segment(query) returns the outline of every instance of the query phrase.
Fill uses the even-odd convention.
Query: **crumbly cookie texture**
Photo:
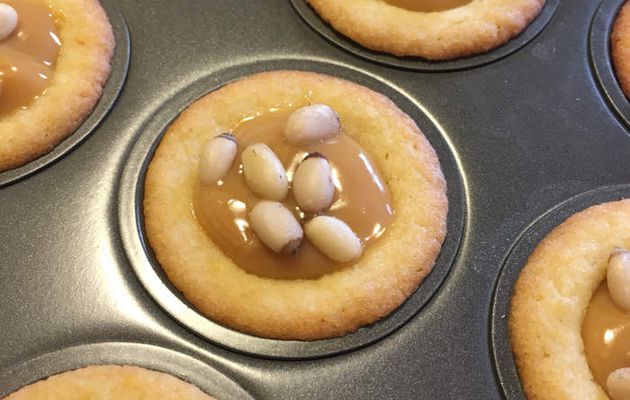
[[[431,60],[446,60],[464,57],[488,51],[506,42],[520,33],[540,12],[546,0],[475,0],[464,6],[440,12],[415,12],[396,7],[381,0],[306,0],[323,19],[331,24],[334,29],[367,48],[392,54],[398,56],[416,56]]]
[[[446,186],[436,154],[414,122],[387,98],[362,86],[330,76],[300,71],[276,71],[253,75],[230,84],[201,98],[184,111],[170,127],[162,140],[148,169],[144,197],[144,211],[147,236],[160,264],[172,282],[198,310],[215,321],[251,334],[272,338],[309,340],[343,335],[381,318],[403,303],[432,269],[445,236],[447,208]],[[387,182],[394,202],[395,220],[383,237],[369,247],[360,260],[350,267],[314,280],[274,280],[249,274],[237,266],[214,244],[194,217],[191,206],[201,147],[211,138],[238,125],[245,117],[267,112],[271,108],[291,105],[297,107],[318,103],[328,104],[339,114],[344,130],[371,155]]]
[[[536,248],[529,258],[519,277],[514,289],[509,322],[511,343],[524,389],[529,399],[584,399],[609,399],[595,380],[588,365],[581,333],[582,322],[593,294],[606,277],[607,263],[613,247],[630,248],[630,198],[591,207],[572,216],[552,231]]]
[[[626,2],[622,7],[615,21],[611,35],[611,49],[613,62],[618,81],[627,97],[630,97],[630,2]]]
[[[27,386],[8,396],[4,400],[48,400],[53,399],[76,400],[110,400],[114,399],[127,400],[147,399],[156,400],[186,399],[195,400],[212,400],[213,398],[192,385],[170,375],[134,366],[110,366],[91,366],[80,369],[59,374]]]
[[[51,5],[62,45],[51,81],[46,93],[32,103],[28,109],[15,111],[0,117],[0,172],[18,167],[49,152],[62,140],[71,134],[85,119],[101,96],[103,86],[110,74],[110,61],[115,45],[112,28],[104,11],[97,0],[29,0],[35,3]]]

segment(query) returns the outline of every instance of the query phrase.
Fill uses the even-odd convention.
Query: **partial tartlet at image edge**
[[[72,134],[88,115],[100,97],[110,73],[110,63],[115,45],[112,29],[105,12],[97,0],[70,1],[66,0],[8,0],[3,3],[17,11],[17,26],[0,43],[0,70],[3,74],[2,82],[3,90],[0,94],[0,172],[21,166],[49,152],[62,140]],[[35,84],[43,87],[31,96],[15,103],[16,96]],[[46,31],[38,32],[46,18],[52,27],[50,34]],[[48,50],[44,47],[57,47],[58,54]],[[18,75],[33,70],[32,74]],[[39,69],[46,69],[45,74]]]

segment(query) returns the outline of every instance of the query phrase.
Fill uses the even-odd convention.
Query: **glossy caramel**
[[[383,0],[387,3],[394,6],[411,11],[418,12],[437,12],[449,10],[463,6],[473,1],[474,0]]]
[[[251,231],[248,224],[248,213],[260,199],[246,187],[239,155],[248,145],[260,142],[267,144],[276,154],[285,167],[290,182],[299,163],[309,152],[318,152],[327,157],[331,165],[336,191],[332,206],[321,214],[332,215],[345,221],[358,236],[366,247],[383,234],[393,219],[394,212],[390,193],[384,180],[375,164],[356,142],[343,133],[330,140],[296,147],[287,142],[283,133],[283,128],[292,110],[279,110],[244,121],[233,131],[239,146],[237,156],[231,170],[223,180],[212,186],[203,186],[198,183],[194,195],[194,205],[195,215],[214,243],[241,268],[259,276],[280,279],[314,279],[329,273],[349,266],[349,264],[338,264],[322,254],[305,238],[295,255],[280,255],[269,250]],[[283,202],[301,222],[313,216],[305,215],[297,206],[291,192]]]
[[[605,391],[607,376],[618,368],[630,367],[630,313],[625,312],[614,305],[608,291],[606,283],[603,283],[594,293],[584,319],[582,329],[582,335],[585,348],[585,352],[589,366],[596,380]]]
[[[21,108],[27,108],[36,99],[44,94],[50,83],[61,44],[58,35],[52,11],[49,7],[24,0],[2,0],[2,2],[14,8],[18,14],[18,25],[14,32],[6,39],[0,42],[0,115],[4,115]]]

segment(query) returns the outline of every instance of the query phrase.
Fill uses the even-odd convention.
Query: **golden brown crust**
[[[509,323],[511,343],[525,392],[530,399],[580,399],[584,400],[608,398],[600,386],[596,383],[587,363],[581,332],[582,322],[592,296],[606,276],[607,261],[613,248],[617,246],[626,248],[630,247],[630,199],[594,206],[574,215],[553,230],[536,248],[529,258],[516,283],[513,296]]]
[[[611,35],[611,47],[613,63],[617,78],[624,93],[628,97],[630,93],[630,3],[626,2],[622,7],[615,21]]]
[[[228,85],[198,100],[179,116],[167,131],[148,169],[145,188],[144,211],[148,239],[168,277],[202,313],[219,322],[242,331],[265,337],[309,340],[343,335],[387,315],[404,301],[432,269],[445,235],[447,207],[446,187],[436,154],[414,122],[387,98],[364,87],[330,76],[298,71],[277,71],[254,75]],[[312,103],[326,103],[338,112],[345,130],[373,157],[389,186],[396,214],[394,222],[383,237],[369,248],[355,266],[312,280],[275,280],[248,274],[236,265],[214,245],[191,213],[193,186],[196,179],[200,149],[209,138],[235,127],[244,117],[266,112],[273,107],[292,105],[297,107]]]
[[[8,396],[4,400],[46,400],[53,399],[76,400],[109,400],[113,399],[128,400],[144,399],[159,400],[184,399],[197,400],[209,400],[214,399],[192,385],[170,375],[134,366],[91,366],[55,375],[27,386]]]
[[[400,56],[417,56],[432,60],[445,60],[468,56],[485,52],[499,46],[520,33],[540,12],[546,0],[474,0],[467,5],[446,11],[429,13],[415,12],[393,6],[381,0],[306,0],[323,19],[331,24],[336,30],[367,48]]]
[[[52,150],[54,146],[71,134],[89,114],[101,95],[103,87],[110,73],[110,62],[115,44],[112,29],[107,16],[97,0],[29,0],[37,3],[50,4],[57,21],[57,27],[62,45],[50,86],[45,94],[38,99],[26,110],[18,110],[8,115],[0,117],[0,172],[20,166]]]

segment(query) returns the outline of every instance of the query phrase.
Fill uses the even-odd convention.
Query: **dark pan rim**
[[[142,343],[118,342],[103,342],[84,344],[53,351],[39,355],[20,364],[0,374],[0,399],[28,385],[57,374],[92,365],[128,365],[137,366],[156,371],[167,373],[191,384],[208,394],[223,399],[254,399],[244,389],[230,378],[202,361],[185,354],[170,349]]]
[[[119,96],[125,83],[130,61],[130,36],[125,18],[113,0],[99,0],[107,14],[115,37],[116,45],[111,62],[111,72],[107,82],[103,88],[101,97],[89,115],[73,133],[63,140],[48,153],[22,166],[0,173],[0,189],[28,177],[59,160],[86,139],[100,124],[111,110]]]
[[[625,2],[625,0],[603,0],[595,14],[590,28],[589,39],[589,46],[590,64],[601,93],[620,120],[627,126],[630,126],[630,102],[625,95],[618,82],[614,70],[611,54],[610,38],[613,26],[620,8]]]
[[[561,223],[574,214],[593,205],[618,200],[625,198],[630,198],[630,184],[599,188],[575,196],[561,203],[548,211],[529,225],[517,238],[504,259],[502,268],[494,289],[490,319],[489,336],[496,378],[504,394],[507,399],[526,399],[520,381],[513,356],[508,333],[508,319],[510,302],[514,285],[527,259],[539,242]]]
[[[119,220],[123,243],[131,265],[147,290],[160,307],[185,327],[213,343],[225,348],[250,355],[278,359],[305,359],[325,357],[346,352],[369,345],[393,332],[413,317],[429,302],[448,274],[457,255],[466,224],[468,202],[466,184],[459,159],[447,135],[417,101],[383,79],[349,66],[307,60],[285,59],[276,59],[232,67],[202,78],[166,102],[141,130],[138,140],[132,149],[122,176],[119,198]],[[156,260],[144,236],[142,209],[143,186],[146,169],[156,147],[169,124],[196,99],[234,80],[254,73],[281,69],[308,70],[336,76],[362,84],[388,96],[402,109],[414,119],[438,153],[448,185],[450,209],[447,223],[448,231],[442,250],[434,268],[417,290],[404,304],[380,321],[340,338],[312,341],[275,340],[262,338],[239,332],[216,323],[197,312],[168,280]]]
[[[350,53],[378,64],[404,69],[429,72],[442,72],[463,70],[488,64],[494,62],[510,55],[523,47],[541,33],[554,16],[561,0],[547,0],[540,13],[520,34],[497,48],[484,53],[454,60],[442,61],[431,61],[418,57],[399,57],[382,52],[371,50],[364,47],[333,29],[329,24],[322,20],[316,12],[303,0],[290,0],[291,4],[302,19],[315,31],[333,44]]]

